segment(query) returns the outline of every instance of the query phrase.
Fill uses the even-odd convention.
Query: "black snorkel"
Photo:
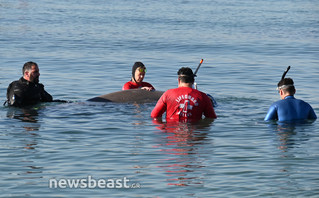
[[[286,89],[288,89],[289,87],[290,91],[290,92],[294,92],[295,91],[294,84],[293,80],[290,78],[285,78],[286,74],[287,74],[291,67],[289,65],[286,70],[283,74],[280,81],[278,82],[277,86],[277,90]]]
[[[290,69],[290,66],[288,66],[286,70],[283,74],[281,80],[283,80]]]

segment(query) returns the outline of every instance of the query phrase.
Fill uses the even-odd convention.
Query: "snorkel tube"
[[[288,66],[286,70],[283,74],[281,80],[283,80],[290,69],[290,66]]]
[[[290,69],[290,66],[288,66],[286,70],[283,74],[280,81],[278,82],[277,86],[277,90],[284,89],[286,89],[290,87],[294,89],[294,83],[292,79],[290,78],[285,78],[286,75]]]
[[[213,105],[213,107],[217,107],[218,105],[216,101],[213,97],[214,96],[209,95],[211,94],[206,94],[210,99]],[[197,75],[196,75],[200,67],[203,62],[203,59],[201,59],[199,64],[196,69],[194,73],[194,77],[197,77]],[[198,90],[197,89],[197,84],[198,83],[194,82],[194,89]]]
[[[202,58],[197,68],[194,73],[194,77],[197,77],[197,75],[196,75],[200,67],[203,62],[203,60]],[[194,87],[197,91],[197,84],[198,83],[194,82]]]
[[[203,62],[203,60],[202,58],[197,68],[194,73],[194,77],[196,77],[196,75],[200,67]]]

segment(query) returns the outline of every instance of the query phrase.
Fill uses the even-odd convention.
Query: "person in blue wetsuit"
[[[295,98],[294,95],[296,91],[293,80],[290,78],[284,78],[290,67],[288,67],[282,78],[279,82],[278,84],[278,88],[277,88],[281,98],[282,99],[278,101],[273,103],[270,107],[266,116],[264,120],[267,121],[271,120],[286,121],[297,121],[311,119],[317,119],[317,117],[312,107],[306,102],[302,100],[298,99]]]

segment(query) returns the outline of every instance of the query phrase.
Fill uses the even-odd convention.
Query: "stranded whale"
[[[127,90],[119,91],[103,95],[89,99],[88,101],[97,102],[106,102],[125,103],[137,103],[141,104],[142,103],[146,103],[157,102],[164,92],[165,91],[149,91],[141,89],[131,89]],[[206,95],[211,99],[214,107],[218,107],[216,100],[209,94]]]
[[[88,101],[97,102],[107,102],[126,103],[144,103],[157,102],[158,100],[164,92],[162,91],[149,91],[141,89],[131,89],[127,90],[119,91],[103,95],[89,99]]]

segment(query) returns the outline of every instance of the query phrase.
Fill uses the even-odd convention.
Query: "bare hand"
[[[141,89],[147,90],[148,91],[152,91],[154,89],[151,87],[142,87]]]

